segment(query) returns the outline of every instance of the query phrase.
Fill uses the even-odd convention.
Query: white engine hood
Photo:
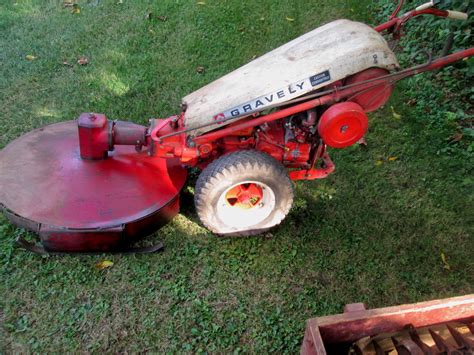
[[[225,118],[235,117],[236,120],[240,117],[278,105],[370,67],[377,67],[393,70],[399,66],[396,58],[381,35],[370,27],[362,23],[345,20],[336,20],[305,34],[262,56],[188,95],[181,100],[186,105],[185,122],[186,128],[193,128]],[[194,136],[207,132],[223,125],[213,125],[190,132]],[[226,124],[236,121],[229,119]]]

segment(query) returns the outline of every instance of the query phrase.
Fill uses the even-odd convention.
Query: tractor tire
[[[247,150],[231,153],[221,157],[213,162],[202,171],[197,180],[194,199],[197,213],[203,225],[216,234],[223,236],[248,236],[260,234],[279,224],[287,215],[292,205],[294,193],[293,185],[283,165],[269,155],[258,151]]]

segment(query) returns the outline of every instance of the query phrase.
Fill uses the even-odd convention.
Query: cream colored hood
[[[183,98],[183,102],[187,107],[185,118],[185,128],[192,128],[213,122],[218,119],[235,117],[236,120],[240,117],[278,105],[370,67],[378,67],[392,70],[398,67],[397,59],[381,35],[365,24],[346,20],[336,20],[305,34],[262,56],[192,93]],[[222,124],[209,126],[192,132],[193,137],[222,126]],[[236,121],[231,119],[226,124]]]

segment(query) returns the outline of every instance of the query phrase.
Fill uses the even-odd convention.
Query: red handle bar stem
[[[449,17],[449,12],[445,10],[441,10],[433,8],[421,10],[413,10],[406,13],[400,17],[395,17],[390,19],[389,21],[379,25],[374,28],[377,32],[382,32],[393,27],[397,28],[405,23],[410,19],[417,16],[422,15],[431,15],[441,17]]]

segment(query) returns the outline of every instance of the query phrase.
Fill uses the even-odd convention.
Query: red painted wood
[[[301,349],[301,354],[310,355],[320,355],[325,354],[325,346],[329,344],[351,343],[367,336],[372,336],[382,333],[396,332],[404,329],[408,324],[416,328],[430,326],[437,324],[458,321],[463,321],[474,322],[474,294],[469,295],[404,305],[369,310],[365,310],[360,307],[349,307],[355,310],[342,314],[313,318],[308,321],[304,340]]]

